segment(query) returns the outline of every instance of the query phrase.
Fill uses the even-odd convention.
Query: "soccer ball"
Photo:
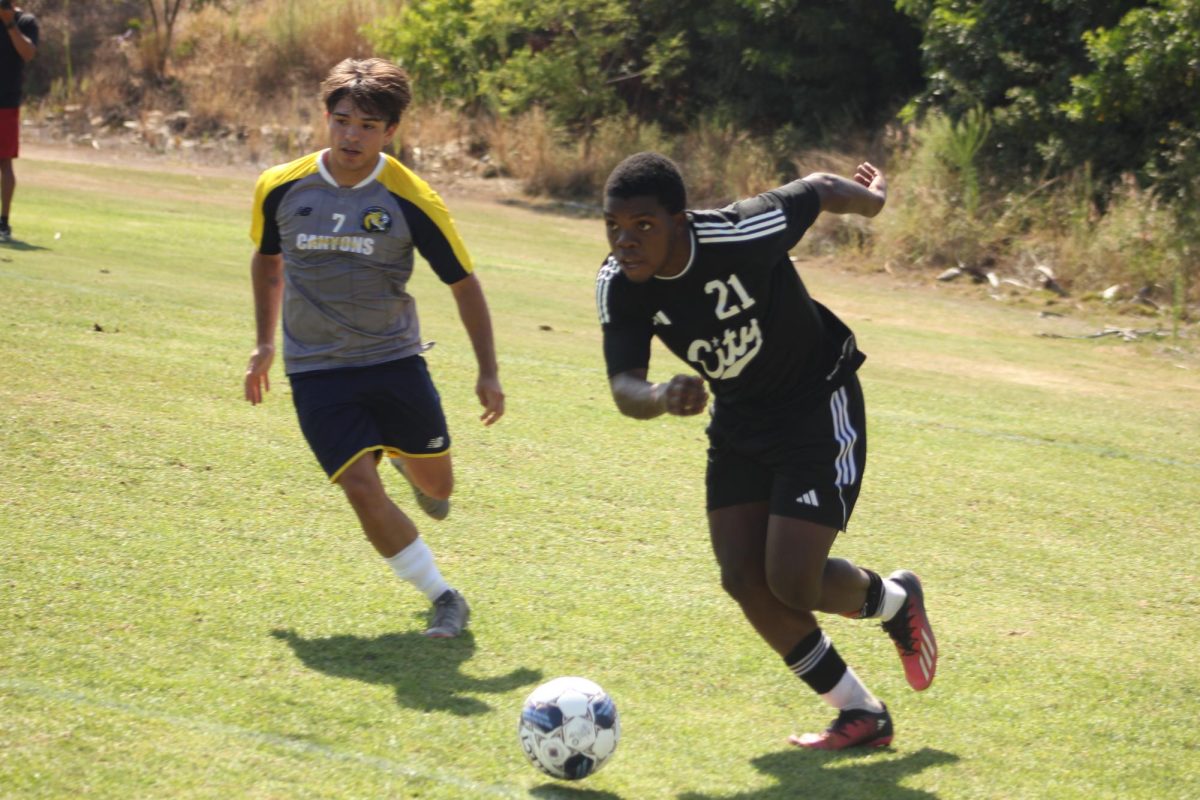
[[[560,677],[543,684],[534,690],[525,701],[518,728],[518,733],[523,750],[533,765],[552,777],[567,780],[579,780],[599,770],[614,753],[620,736],[620,727],[615,703],[598,684],[580,677]]]

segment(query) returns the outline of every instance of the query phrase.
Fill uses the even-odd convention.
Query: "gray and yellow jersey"
[[[415,299],[405,289],[414,269],[414,247],[444,283],[453,284],[472,273],[471,260],[439,195],[427,183],[386,153],[371,176],[352,187],[339,187],[323,164],[323,150],[265,171],[257,181],[250,237],[263,255],[283,254],[285,286],[282,310],[285,370],[289,374],[344,367],[368,366],[412,356],[422,349]]]

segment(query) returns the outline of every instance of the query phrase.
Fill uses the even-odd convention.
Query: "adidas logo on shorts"
[[[804,494],[797,497],[796,502],[803,505],[808,505],[814,507],[819,507],[819,504],[815,490],[810,490]]]

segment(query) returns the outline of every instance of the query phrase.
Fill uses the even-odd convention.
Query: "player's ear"
[[[399,127],[399,120],[386,128],[384,132],[384,138],[385,142],[390,142],[394,137]]]

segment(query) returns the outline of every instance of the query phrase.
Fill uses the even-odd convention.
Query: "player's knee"
[[[454,484],[454,479],[452,474],[448,474],[434,478],[421,487],[423,492],[427,495],[438,500],[444,500],[449,498],[453,492]]]
[[[384,497],[380,483],[358,475],[346,473],[338,482],[350,504],[357,509],[366,509]]]
[[[806,580],[804,576],[791,569],[776,567],[767,571],[767,583],[773,595],[790,608],[800,611],[814,611],[819,608],[821,597],[821,587],[819,581]]]
[[[768,591],[767,587],[763,581],[761,571],[739,568],[735,566],[721,566],[721,585],[725,592],[736,601],[740,603],[753,599],[755,595]]]

